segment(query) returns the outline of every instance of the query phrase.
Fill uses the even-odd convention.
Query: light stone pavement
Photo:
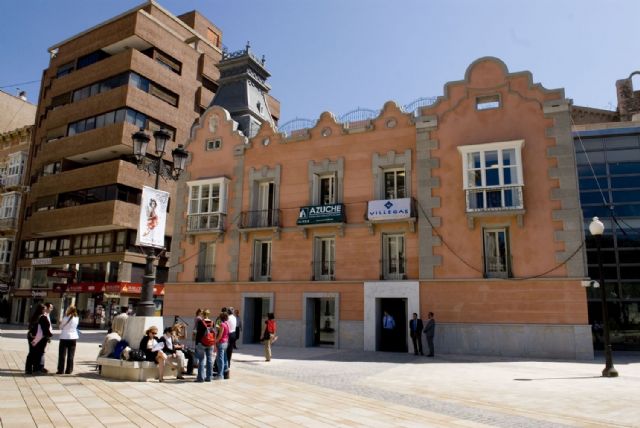
[[[622,376],[612,379],[598,377],[604,364],[601,354],[594,361],[584,362],[550,360],[538,361],[444,355],[432,359],[410,355],[312,348],[291,348],[274,345],[274,360],[265,363],[260,345],[243,345],[234,354],[231,380],[196,384],[190,376],[183,382],[165,375],[166,383],[114,381],[98,377],[93,361],[105,331],[84,331],[78,345],[74,375],[23,376],[26,353],[26,329],[3,324],[0,329],[0,427],[133,426],[180,426],[331,427],[557,427],[568,426],[591,427],[640,427],[640,353],[615,353],[615,365]],[[47,368],[55,372],[57,361],[57,333],[47,352]]]

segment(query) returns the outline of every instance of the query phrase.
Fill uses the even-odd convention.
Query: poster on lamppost
[[[143,185],[139,222],[137,233],[136,245],[150,246],[160,248],[164,248],[164,243],[167,209],[169,198],[169,193],[149,187]]]

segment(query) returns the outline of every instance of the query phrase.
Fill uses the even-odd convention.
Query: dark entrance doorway
[[[259,343],[261,338],[270,305],[270,298],[254,297],[246,297],[244,300],[244,307],[243,322],[242,343],[248,344],[255,343]]]
[[[306,319],[305,346],[310,347],[324,346],[329,347],[335,346],[336,324],[336,307],[334,298],[307,298],[306,303]]]
[[[407,298],[380,298],[376,300],[376,350],[388,352],[408,352],[407,333],[408,326],[407,309]],[[389,314],[393,319],[393,328],[384,328],[383,323],[385,312]]]

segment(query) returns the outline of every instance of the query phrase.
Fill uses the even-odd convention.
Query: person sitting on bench
[[[185,357],[182,351],[181,352],[182,345],[175,343],[175,338],[173,334],[173,327],[165,327],[163,336],[157,340],[159,344],[164,344],[162,351],[166,356],[163,364],[170,364],[177,363],[177,379],[184,379],[183,375],[185,364]]]
[[[167,356],[162,350],[164,346],[156,339],[158,332],[157,326],[152,326],[145,331],[145,336],[141,339],[139,349],[145,352],[146,357],[146,361],[156,362],[158,369],[158,374],[159,382],[164,382],[163,378],[165,363]]]

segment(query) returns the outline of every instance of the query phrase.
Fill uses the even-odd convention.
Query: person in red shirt
[[[272,355],[271,351],[271,347],[272,343],[276,340],[277,336],[276,335],[277,327],[275,319],[274,313],[268,313],[267,319],[265,322],[265,330],[263,336],[264,347],[265,355],[265,359],[268,363],[271,359]]]

